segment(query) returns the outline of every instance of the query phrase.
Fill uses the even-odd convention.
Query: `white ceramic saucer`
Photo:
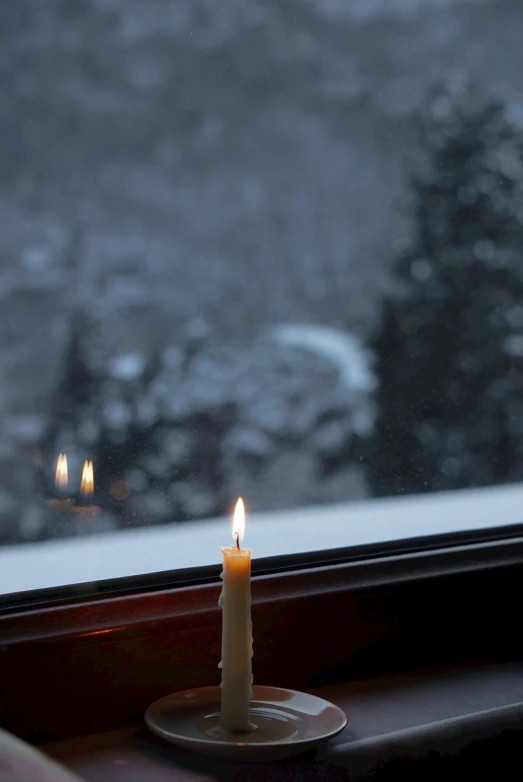
[[[278,759],[294,755],[319,744],[341,732],[347,723],[346,716],[340,708],[318,697],[304,693],[274,687],[254,686],[249,713],[250,720],[255,727],[254,731],[244,734],[231,734],[223,731],[220,725],[220,686],[183,691],[166,696],[153,703],[146,711],[145,721],[151,731],[178,746],[202,755],[231,760],[241,761]]]

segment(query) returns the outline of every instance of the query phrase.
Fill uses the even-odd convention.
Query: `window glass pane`
[[[178,552],[210,528],[198,522],[228,516],[237,496],[244,495],[249,515],[280,526],[262,551],[311,550],[388,537],[433,534],[437,520],[451,527],[520,522],[518,484],[523,478],[523,108],[521,103],[523,7],[510,1],[362,0],[224,0],[16,0],[0,10],[0,117],[0,570],[31,571],[19,556],[47,556],[62,540],[89,543],[78,557],[105,560],[103,578],[126,546],[147,547],[137,529],[162,527],[173,536],[154,540],[159,559],[135,560],[133,572],[169,568],[165,548]],[[490,487],[482,494],[458,494],[472,504],[441,506],[438,492]],[[71,547],[41,567],[51,586]],[[400,505],[377,498],[427,496],[423,505]],[[172,568],[199,563],[198,544],[187,560],[173,552]],[[90,579],[74,565],[60,583]],[[213,526],[227,543],[230,524]],[[201,565],[214,560],[202,542]],[[0,592],[13,588],[0,576]]]

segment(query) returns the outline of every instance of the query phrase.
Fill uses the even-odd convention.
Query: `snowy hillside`
[[[14,486],[21,497],[31,490],[31,447],[49,418],[75,311],[88,314],[82,341],[93,362],[134,353],[148,360],[186,337],[192,323],[202,322],[215,339],[249,341],[274,323],[337,328],[365,342],[383,292],[390,286],[388,271],[392,256],[410,232],[407,174],[415,145],[414,119],[431,85],[446,71],[470,73],[484,87],[518,100],[523,88],[522,5],[518,0],[401,0],[243,0],[47,0],[4,3],[0,11],[0,70],[2,142],[0,152],[0,489],[1,518],[12,519],[10,492]]]

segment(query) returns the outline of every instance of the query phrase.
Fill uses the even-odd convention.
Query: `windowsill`
[[[514,618],[523,570],[523,538],[500,529],[497,536],[490,533],[453,536],[424,545],[393,544],[387,554],[372,553],[321,565],[258,575],[252,582],[255,681],[302,690],[323,684],[417,667],[452,664],[474,659],[505,660],[523,659],[523,650]],[[50,600],[11,607],[0,615],[2,670],[0,678],[0,711],[4,716],[4,728],[31,742],[50,742],[135,724],[151,701],[171,691],[216,684],[219,680],[221,614],[218,605],[220,585],[215,582],[134,588],[107,595]]]
[[[255,559],[304,553],[468,531],[478,531],[520,523],[523,504],[523,483],[506,486],[373,500],[358,503],[249,514],[245,544],[252,548]],[[82,583],[89,583],[144,574],[218,564],[220,546],[227,545],[230,532],[230,519],[222,518],[92,536],[0,548],[0,595]]]
[[[85,778],[95,781],[116,779],[115,766],[138,782],[148,779],[174,779],[179,782],[228,778],[245,780],[267,778],[283,780],[300,777],[307,769],[310,779],[329,779],[329,767],[344,766],[359,777],[400,758],[421,759],[435,751],[441,754],[456,754],[478,740],[491,738],[508,729],[521,729],[523,725],[523,663],[439,670],[339,684],[311,690],[342,707],[348,716],[348,727],[334,740],[318,751],[290,761],[252,767],[205,760],[177,750],[153,737],[142,727],[137,726],[88,737],[42,746],[44,751]]]

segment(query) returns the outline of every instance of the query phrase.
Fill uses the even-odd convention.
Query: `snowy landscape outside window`
[[[5,2],[0,13],[1,106],[0,185],[0,540],[2,551],[64,538],[95,536],[154,525],[184,525],[228,514],[240,494],[251,512],[276,511],[522,482],[523,478],[523,5],[506,0],[450,0],[243,0],[48,0],[44,3]]]

